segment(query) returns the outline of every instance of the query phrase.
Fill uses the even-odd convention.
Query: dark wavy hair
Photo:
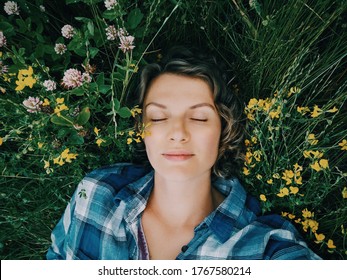
[[[221,119],[222,128],[217,159],[213,167],[213,174],[219,177],[227,178],[238,174],[240,170],[240,165],[243,161],[244,157],[244,143],[245,125],[240,102],[228,87],[226,74],[222,69],[214,56],[201,53],[195,50],[191,50],[183,47],[174,47],[168,53],[168,55],[159,62],[147,64],[140,73],[137,92],[138,99],[138,103],[142,109],[144,100],[152,81],[157,77],[165,73],[187,76],[200,79],[208,83],[213,93],[214,102]],[[148,160],[143,142],[138,151],[142,162]]]

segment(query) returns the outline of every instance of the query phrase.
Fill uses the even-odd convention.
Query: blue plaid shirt
[[[85,177],[78,186],[62,217],[52,233],[52,244],[47,253],[47,259],[144,259],[149,255],[141,224],[141,217],[153,187],[153,170],[130,164],[117,164],[96,170]],[[210,213],[195,229],[194,237],[176,259],[204,260],[236,259],[320,259],[307,246],[292,224],[278,215],[261,216],[259,202],[251,196],[247,195],[237,179],[228,180],[216,179],[212,185],[227,197],[214,212]]]

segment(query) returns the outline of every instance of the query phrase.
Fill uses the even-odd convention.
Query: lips
[[[184,161],[189,159],[195,156],[193,155],[195,154],[185,151],[176,151],[172,152],[167,152],[162,154],[164,157],[165,158],[172,161]]]

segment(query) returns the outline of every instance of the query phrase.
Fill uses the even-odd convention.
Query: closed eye
[[[167,120],[167,118],[160,118],[156,119],[151,119],[151,122],[159,122]]]
[[[207,119],[193,118],[191,118],[191,120],[196,121],[203,122],[207,122]]]

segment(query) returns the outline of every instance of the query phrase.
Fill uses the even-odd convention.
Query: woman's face
[[[144,140],[146,148],[147,155],[152,166],[157,174],[169,180],[187,180],[203,176],[210,176],[212,167],[217,159],[219,143],[221,131],[221,124],[220,117],[215,106],[211,89],[207,83],[201,79],[173,74],[162,74],[153,81],[147,92],[144,102],[143,112],[145,124],[151,123],[147,129],[148,133]]]

